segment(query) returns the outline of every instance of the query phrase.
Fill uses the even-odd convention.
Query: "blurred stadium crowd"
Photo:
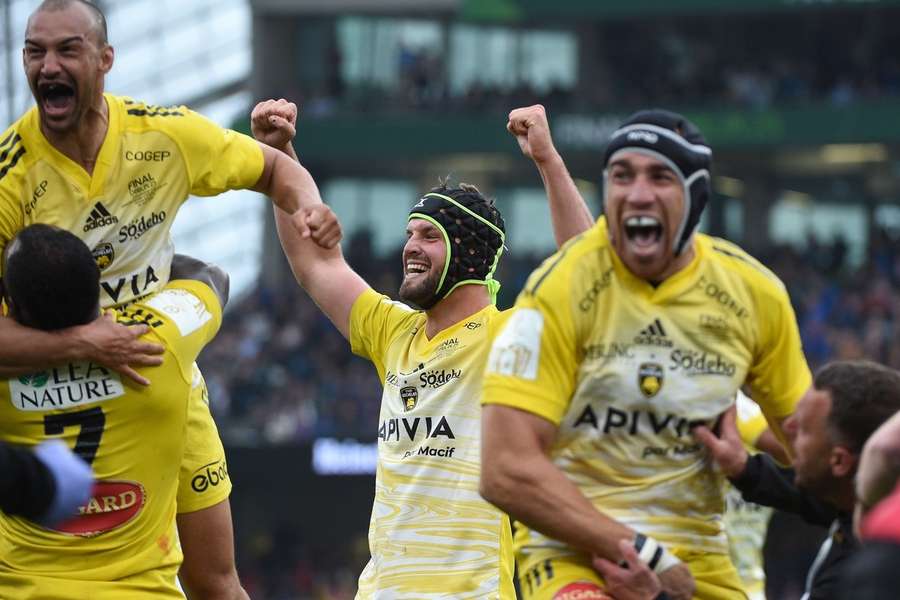
[[[541,90],[524,81],[512,87],[475,80],[460,93],[451,93],[447,75],[448,66],[434,48],[401,45],[396,53],[397,85],[388,87],[371,84],[348,85],[340,76],[343,58],[337,47],[330,55],[328,84],[311,94],[299,89],[283,89],[279,95],[300,99],[307,117],[325,117],[338,112],[388,112],[433,111],[469,113],[542,103],[556,110],[611,110],[641,105],[650,97],[657,105],[703,107],[728,105],[752,109],[816,102],[845,106],[861,100],[875,100],[900,96],[900,41],[883,18],[865,15],[849,27],[855,33],[849,37],[841,23],[842,15],[820,15],[815,19],[733,18],[716,21],[712,27],[708,21],[651,22],[640,28],[622,28],[610,23],[599,25],[596,71],[603,74],[587,92],[576,94],[558,81]]]
[[[347,344],[305,294],[294,286],[274,288],[259,287],[228,314],[221,332],[200,359],[209,384],[212,407],[227,444],[303,443],[322,436],[374,441],[378,419],[380,384],[374,369],[366,362],[351,355]],[[846,245],[841,238],[823,241],[810,234],[806,248],[772,247],[756,253],[787,284],[797,312],[806,355],[813,369],[832,359],[869,358],[900,369],[900,237],[882,229],[873,236],[866,262],[855,269],[847,265]],[[399,250],[379,259],[369,247],[366,231],[353,237],[348,255],[351,264],[383,293],[395,297],[400,278]],[[502,263],[499,278],[503,285],[499,305],[510,306],[527,276],[542,257],[517,255],[513,247]]]

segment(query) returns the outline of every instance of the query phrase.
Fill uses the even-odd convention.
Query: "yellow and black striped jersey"
[[[263,155],[258,143],[249,137],[221,127],[185,107],[164,108],[140,103],[124,97],[104,94],[109,111],[109,126],[92,174],[57,150],[41,132],[37,107],[31,109],[0,136],[0,251],[23,227],[35,223],[53,224],[80,237],[92,250],[101,272],[101,303],[105,308],[122,304],[161,289],[168,282],[173,248],[169,230],[182,203],[191,195],[208,196],[255,185],[263,170]]]
[[[656,287],[628,272],[609,243],[605,219],[600,219],[596,226],[564,246],[533,273],[491,350],[481,402],[506,405],[534,413],[559,426],[551,459],[602,512],[669,545],[689,551],[728,553],[722,522],[724,504],[722,479],[690,431],[695,424],[712,424],[734,401],[736,391],[746,383],[771,424],[791,413],[811,381],[793,311],[783,285],[766,267],[727,241],[697,234],[694,255],[689,265]],[[560,543],[522,526],[515,535],[518,553],[544,558],[575,553]]]
[[[222,313],[219,301],[208,285],[179,279],[145,301],[116,311],[117,320],[123,324],[146,323],[151,329],[145,339],[165,346],[163,365],[139,370],[154,383],[146,388],[91,362],[76,362],[0,382],[0,441],[31,446],[52,438],[62,439],[92,466],[97,480],[90,500],[79,509],[79,515],[50,529],[24,519],[0,515],[0,598],[35,598],[113,600],[125,598],[184,598],[175,582],[182,555],[176,529],[176,497],[186,438],[185,434],[193,377],[193,360],[219,328]]]

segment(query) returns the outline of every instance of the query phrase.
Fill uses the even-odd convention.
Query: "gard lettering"
[[[401,434],[405,433],[404,439],[411,441],[414,440],[421,424],[425,424],[424,438],[431,438],[444,437],[455,440],[455,436],[446,418],[442,416],[435,424],[434,417],[416,417],[412,418],[402,417],[395,417],[383,421],[379,427],[378,438],[384,441],[400,441]]]
[[[113,286],[105,281],[101,282],[101,286],[108,296],[112,299],[113,303],[117,303],[124,287],[127,283],[131,291],[134,296],[139,296],[143,294],[151,284],[159,281],[152,266],[148,266],[142,280],[140,273],[135,273],[125,277],[119,278]]]
[[[720,305],[733,313],[740,318],[746,318],[749,314],[746,308],[738,304],[732,296],[727,291],[720,288],[716,283],[709,281],[702,275],[696,287],[701,290],[707,296],[716,300]]]
[[[126,160],[131,161],[162,162],[171,156],[171,152],[166,150],[159,150],[153,151],[149,150],[143,151],[139,150],[135,151],[126,150],[125,155]]]
[[[78,507],[79,514],[84,515],[99,514],[122,510],[133,507],[138,501],[138,496],[134,491],[126,490],[117,495],[97,497],[91,497],[87,504]]]

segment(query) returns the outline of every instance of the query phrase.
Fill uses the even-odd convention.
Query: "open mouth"
[[[44,109],[45,113],[51,116],[61,116],[66,114],[74,107],[75,99],[75,92],[72,87],[64,83],[52,82],[54,83],[41,83],[38,87],[41,103]]]
[[[648,248],[653,246],[661,240],[663,232],[663,227],[659,219],[651,216],[633,216],[625,219],[624,226],[625,235],[629,242],[640,248]]]
[[[407,277],[411,277],[429,272],[430,266],[428,263],[422,261],[410,259],[405,262],[405,274]]]

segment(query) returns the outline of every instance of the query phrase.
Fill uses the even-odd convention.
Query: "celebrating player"
[[[153,386],[141,386],[92,361],[70,362],[0,383],[0,441],[31,446],[51,440],[62,440],[93,468],[97,481],[90,498],[71,519],[42,526],[18,517],[0,516],[0,598],[96,599],[185,598],[175,583],[182,552],[176,531],[176,496],[192,387],[192,363],[218,329],[228,287],[227,277],[221,270],[178,256],[172,266],[174,280],[147,301],[135,303],[114,313],[121,324],[143,322],[151,331],[144,337],[166,348],[162,365],[153,368]],[[3,297],[12,318],[22,325],[48,331],[90,323],[100,312],[100,273],[90,249],[71,232],[38,223],[22,230],[7,246],[3,254]]]
[[[384,386],[381,401],[375,498],[369,529],[370,560],[360,578],[358,598],[514,598],[509,519],[481,499],[477,491],[481,418],[477,397],[490,340],[504,316],[492,302],[499,285],[493,278],[505,239],[503,219],[497,209],[475,187],[462,184],[458,187],[441,186],[425,194],[410,210],[402,259],[404,274],[399,297],[423,309],[415,311],[374,291],[345,262],[339,248],[324,250],[309,243],[294,228],[304,231],[308,221],[276,211],[279,235],[296,278],[349,342],[354,352],[373,361]],[[542,106],[513,110],[508,126],[527,154],[556,177],[568,177],[551,142]],[[297,107],[284,101],[267,101],[254,108],[251,121],[255,137],[297,158],[291,146]],[[577,193],[551,200],[556,237],[566,238],[592,225],[593,219]],[[574,196],[577,205],[565,204]]]
[[[29,18],[23,54],[26,75],[37,104],[0,136],[0,249],[19,231],[31,223],[51,223],[74,233],[88,244],[101,270],[101,304],[105,307],[127,304],[163,288],[169,279],[173,248],[169,231],[176,213],[189,194],[208,196],[238,188],[250,188],[269,194],[277,205],[291,213],[313,200],[302,195],[301,179],[306,173],[280,153],[238,133],[221,128],[185,107],[164,108],[104,93],[104,76],[113,66],[114,50],[108,43],[105,18],[96,6],[83,0],[45,0]],[[228,501],[231,483],[226,476],[216,486],[194,487],[191,482],[211,467],[227,474],[225,455],[207,404],[205,385],[197,375],[178,503],[180,537],[186,556],[182,578],[189,591],[205,597],[242,597],[234,567],[232,531]],[[0,318],[0,365],[21,367],[24,372],[77,358],[90,359],[143,381],[128,365],[136,356],[139,364],[153,364],[158,358],[147,354],[160,349],[133,337],[143,332],[114,327],[103,318],[76,330],[74,335],[44,333]],[[311,233],[317,242],[335,244],[340,233],[326,224]]]
[[[700,598],[745,598],[741,583],[728,557],[728,544],[720,521],[724,506],[721,480],[690,433],[693,425],[711,423],[734,402],[735,391],[746,383],[779,437],[781,423],[810,384],[795,318],[784,287],[769,270],[734,245],[695,232],[710,192],[711,152],[699,130],[682,116],[659,109],[635,113],[612,135],[604,156],[605,214],[590,231],[563,247],[532,274],[503,330],[494,343],[485,375],[481,485],[482,495],[522,523],[515,536],[521,587],[526,599],[549,599],[577,581],[601,594],[602,579],[592,565],[592,555],[619,563],[621,539],[633,543],[640,557],[659,574],[665,590],[674,598],[690,598],[695,586],[682,564],[688,564]]]

